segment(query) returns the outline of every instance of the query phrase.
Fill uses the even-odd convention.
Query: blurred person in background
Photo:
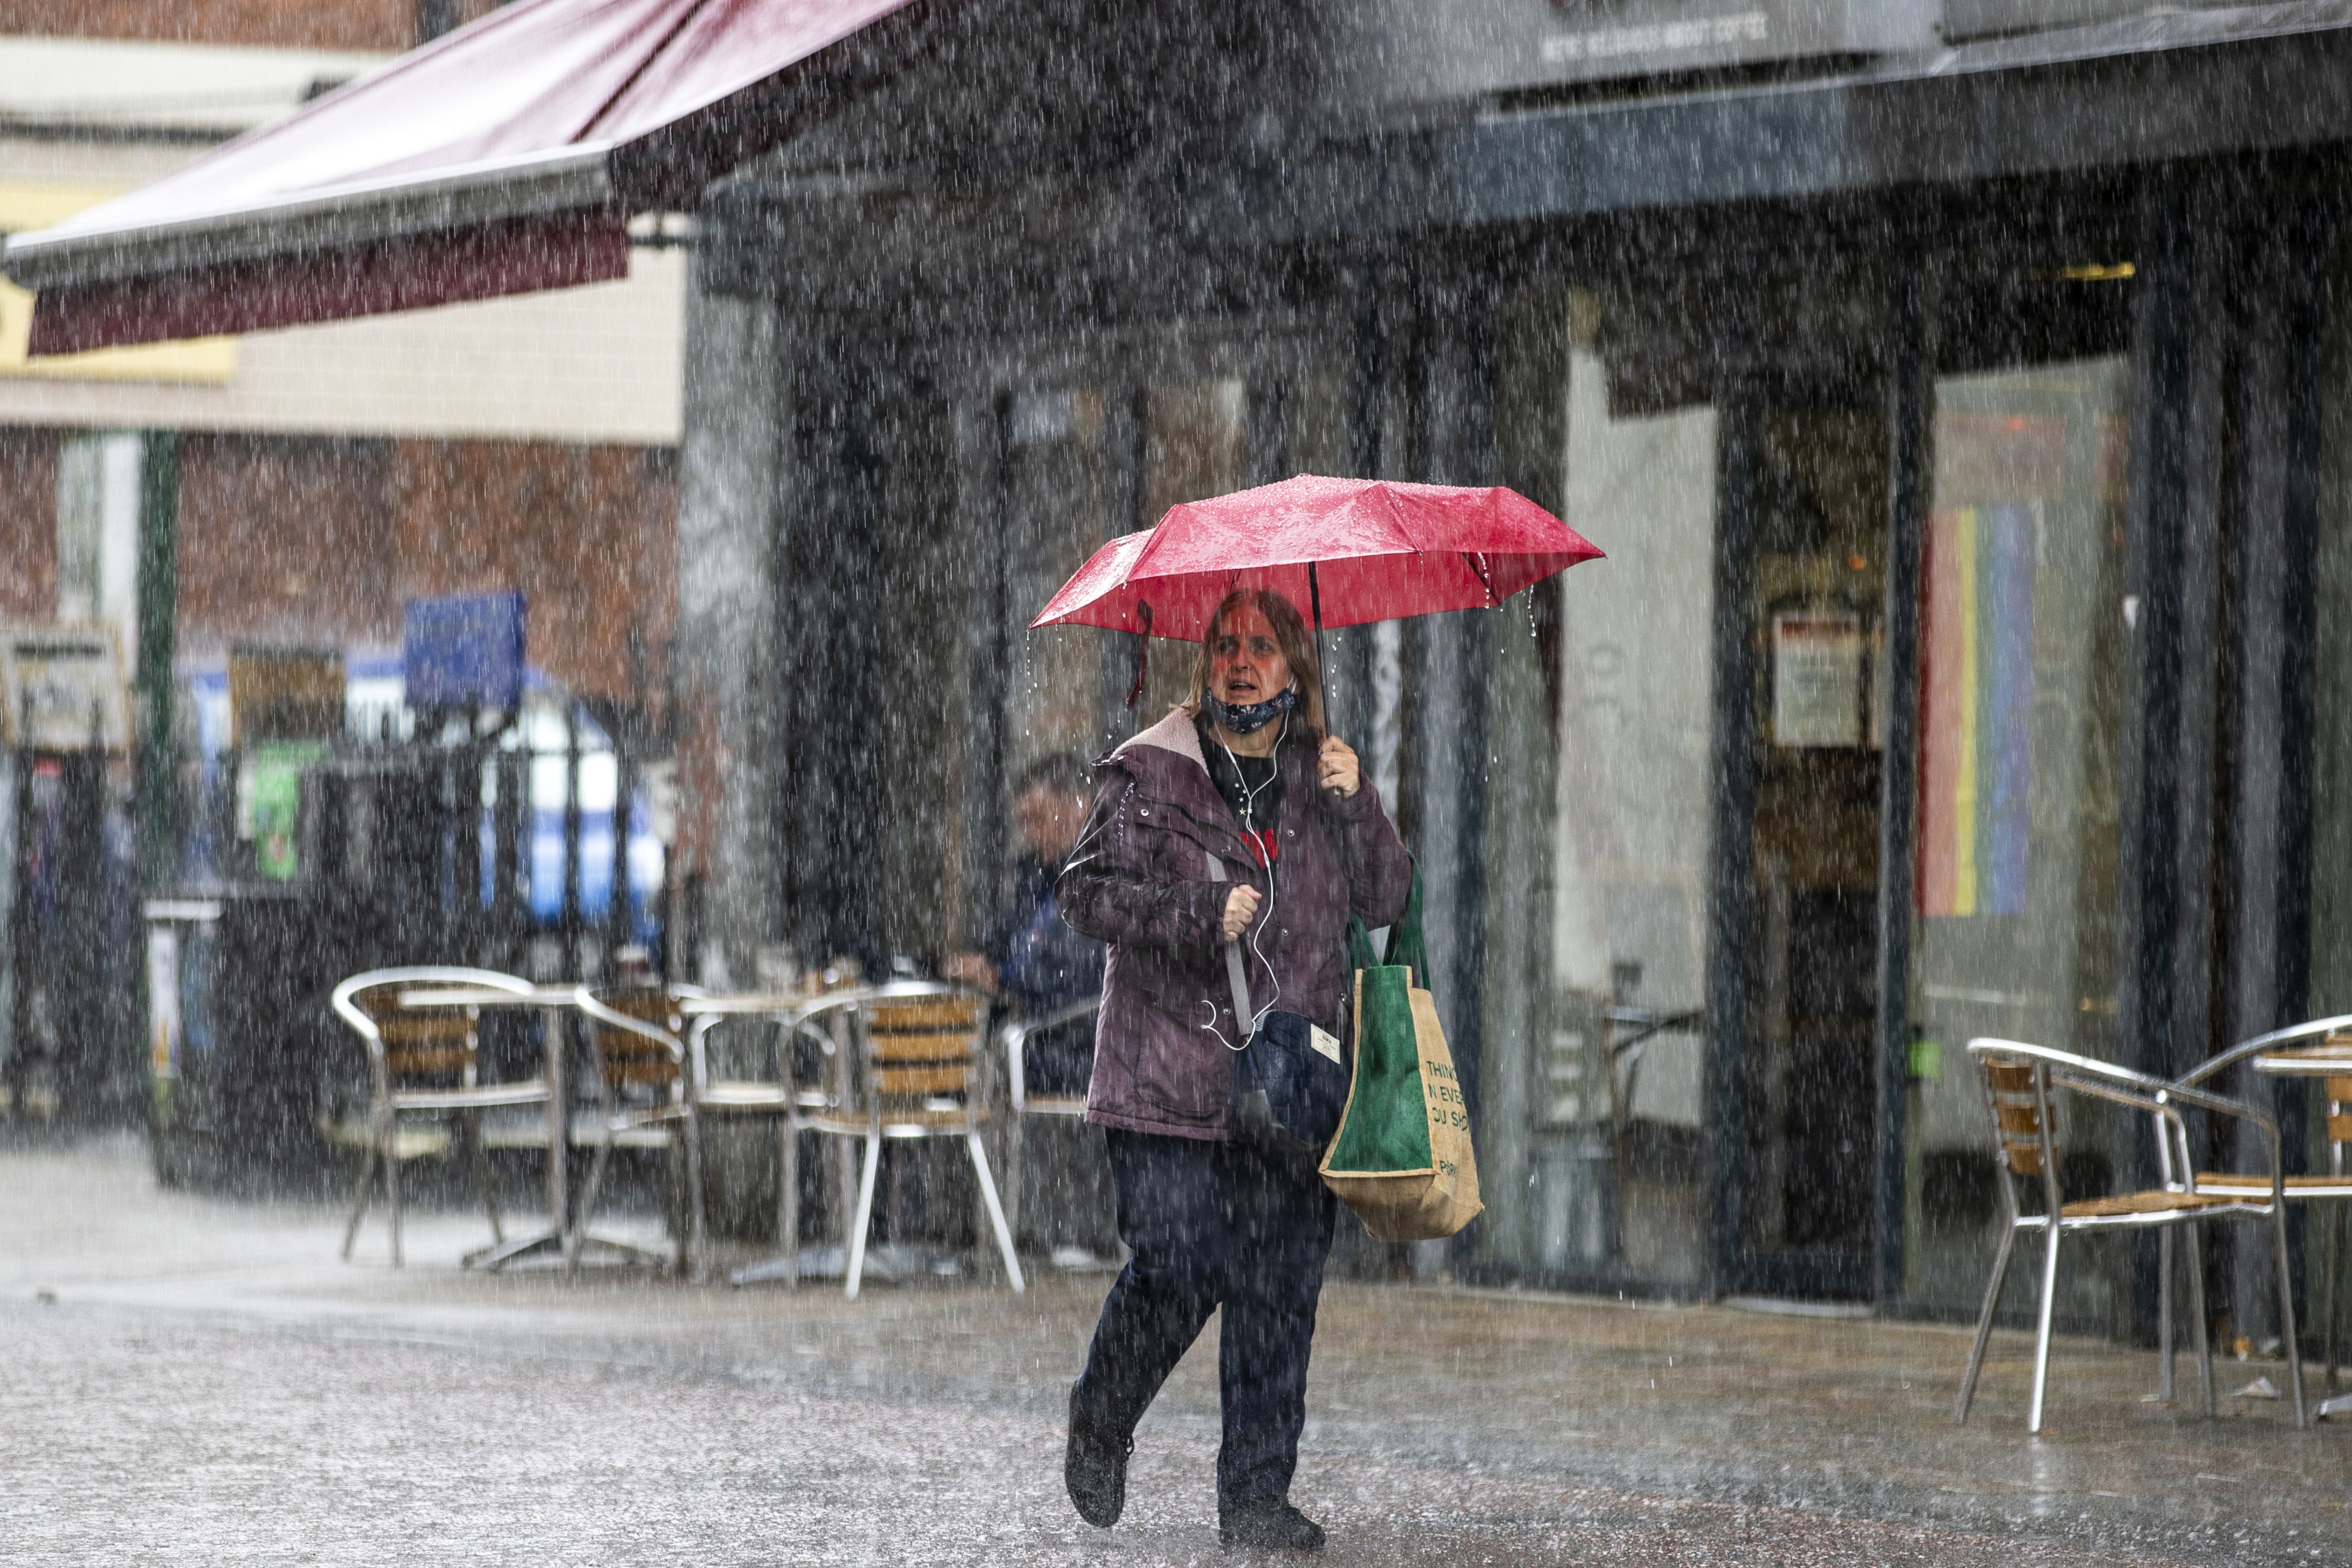
[[[1092,794],[1087,768],[1076,756],[1058,753],[1034,763],[1020,775],[1015,794],[1015,816],[1022,845],[1008,895],[980,931],[975,948],[950,956],[946,977],[1001,998],[1013,1019],[1043,1018],[1076,1001],[1095,999],[1100,992],[1105,958],[1104,946],[1072,929],[1060,915],[1054,884],[1083,827]],[[1083,1093],[1091,1060],[1090,1045],[1051,1065],[1057,1075],[1049,1082],[1031,1081],[1033,1091],[1055,1093]]]

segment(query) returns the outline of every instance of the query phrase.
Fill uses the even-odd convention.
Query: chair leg
[[[865,1160],[859,1178],[856,1211],[845,1240],[848,1248],[845,1270],[846,1299],[855,1300],[859,1293],[877,1174],[882,1154],[882,1139],[877,1132],[865,1140]]]
[[[2172,1226],[2159,1231],[2159,1377],[2158,1398],[2168,1406],[2177,1400],[2175,1354],[2174,1293],[2175,1290],[2175,1234]]]
[[[471,1161],[491,1227],[494,1246],[503,1244],[502,1223],[482,1136],[479,1112],[467,1112],[462,1118],[464,1134],[469,1146]]]
[[[836,1216],[836,1228],[846,1258],[851,1234],[856,1226],[856,1196],[860,1182],[857,1158],[863,1141],[845,1136],[836,1140],[837,1147],[832,1183],[832,1198]]]
[[[981,1134],[975,1131],[967,1134],[967,1143],[974,1165],[978,1186],[1007,1271],[1012,1289],[1017,1293],[1025,1292],[1025,1281],[1017,1259],[1013,1232],[991,1174]]]
[[[2041,1433],[2045,1399],[2062,1229],[2058,1216],[2052,1214],[2045,1231],[2045,1251],[2037,1322],[2037,1334],[2029,1414],[2029,1433]]]
[[[1004,1135],[1005,1181],[1002,1197],[1006,1224],[1017,1240],[1020,1234],[1024,1174],[1025,1166],[1025,1117],[1016,1109],[1006,1114]]]
[[[2012,1254],[2016,1227],[2004,1223],[1976,1333],[1969,1354],[1955,1412],[1955,1425],[1965,1424],[1970,1407],[1998,1304]]]
[[[384,1177],[391,1228],[393,1263],[395,1268],[404,1267],[403,1209],[399,1186],[398,1121],[396,1113],[387,1116],[383,1157]]]
[[[2301,1367],[2297,1326],[2293,1298],[2293,1280],[2284,1203],[2274,1205],[2272,1218],[2281,1296],[2280,1308],[2284,1341],[2287,1355],[2297,1429],[2307,1428],[2309,1421]]]
[[[688,1233],[681,1259],[682,1271],[690,1281],[700,1281],[706,1270],[708,1255],[707,1216],[704,1189],[702,1147],[698,1117],[690,1105],[684,1124],[688,1218]]]
[[[2200,1364],[2202,1411],[2209,1420],[2216,1414],[2210,1342],[2201,1252],[2201,1235],[2193,1220],[2185,1227],[2193,1329]]]
[[[342,1260],[349,1262],[375,1185],[379,1155],[379,1140],[374,1129],[371,1129],[362,1165],[362,1170],[341,1250]]]
[[[566,1241],[564,1260],[567,1267],[577,1267],[581,1245],[594,1213],[597,1198],[614,1145],[614,1135],[608,1124],[592,1156],[590,1170],[578,1201],[575,1222]]]
[[[2321,1278],[2321,1301],[2318,1310],[2326,1358],[2326,1392],[2332,1396],[2338,1386],[2338,1354],[2337,1316],[2343,1247],[2343,1202],[2337,1201],[2326,1204],[2326,1261]]]
[[[778,1244],[783,1265],[783,1280],[788,1288],[797,1288],[800,1238],[798,1147],[799,1129],[791,1115],[779,1118],[779,1163]]]

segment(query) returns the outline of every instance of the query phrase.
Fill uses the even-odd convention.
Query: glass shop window
[[[1703,1272],[1705,1221],[1699,1181],[1706,1046],[1701,1028],[1712,808],[1709,758],[1713,687],[1710,649],[1717,420],[1712,404],[1673,392],[1671,345],[1629,323],[1612,337],[1596,309],[1577,310],[1568,348],[1563,517],[1606,549],[1609,558],[1565,574],[1557,647],[1557,798],[1551,849],[1551,1029],[1534,1052],[1528,1156],[1530,1264],[1571,1274],[1696,1281]]]
[[[1981,1289],[1997,1201],[1981,1092],[1963,1046],[1979,1034],[2019,1039],[2105,1059],[2114,1056],[2117,961],[2118,728],[2130,603],[2123,584],[2127,362],[2112,357],[1939,379],[1936,391],[1933,490],[1922,559],[1918,758],[1908,1154],[1912,1162],[1908,1295],[1969,1305]]]

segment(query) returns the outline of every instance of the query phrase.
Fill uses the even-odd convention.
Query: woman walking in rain
[[[1325,1533],[1287,1500],[1304,1417],[1304,1388],[1335,1203],[1312,1167],[1229,1140],[1226,1115],[1234,1052],[1248,1041],[1256,1018],[1237,1017],[1223,949],[1239,942],[1252,1009],[1296,1012],[1335,1036],[1340,1029],[1346,922],[1352,912],[1375,927],[1402,916],[1412,864],[1349,746],[1325,734],[1316,647],[1297,609],[1269,590],[1238,590],[1222,601],[1196,656],[1192,699],[1111,753],[1090,819],[1056,889],[1063,917],[1080,933],[1109,944],[1087,1117],[1106,1128],[1120,1236],[1133,1255],[1111,1288],[1069,1406],[1065,1481],[1081,1516],[1106,1528],[1121,1515],[1133,1430],[1164,1379],[1219,1306],[1223,1440],[1216,1471],[1221,1536],[1226,1544],[1315,1550]]]

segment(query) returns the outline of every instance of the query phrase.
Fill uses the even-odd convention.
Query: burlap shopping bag
[[[1339,1128],[1319,1167],[1324,1180],[1380,1240],[1401,1241],[1451,1237],[1482,1211],[1468,1113],[1431,994],[1425,985],[1427,967],[1421,929],[1421,889],[1417,868],[1405,916],[1391,932],[1385,963],[1357,967],[1353,1000],[1353,1078]],[[1356,928],[1350,940],[1368,959],[1369,944]]]

